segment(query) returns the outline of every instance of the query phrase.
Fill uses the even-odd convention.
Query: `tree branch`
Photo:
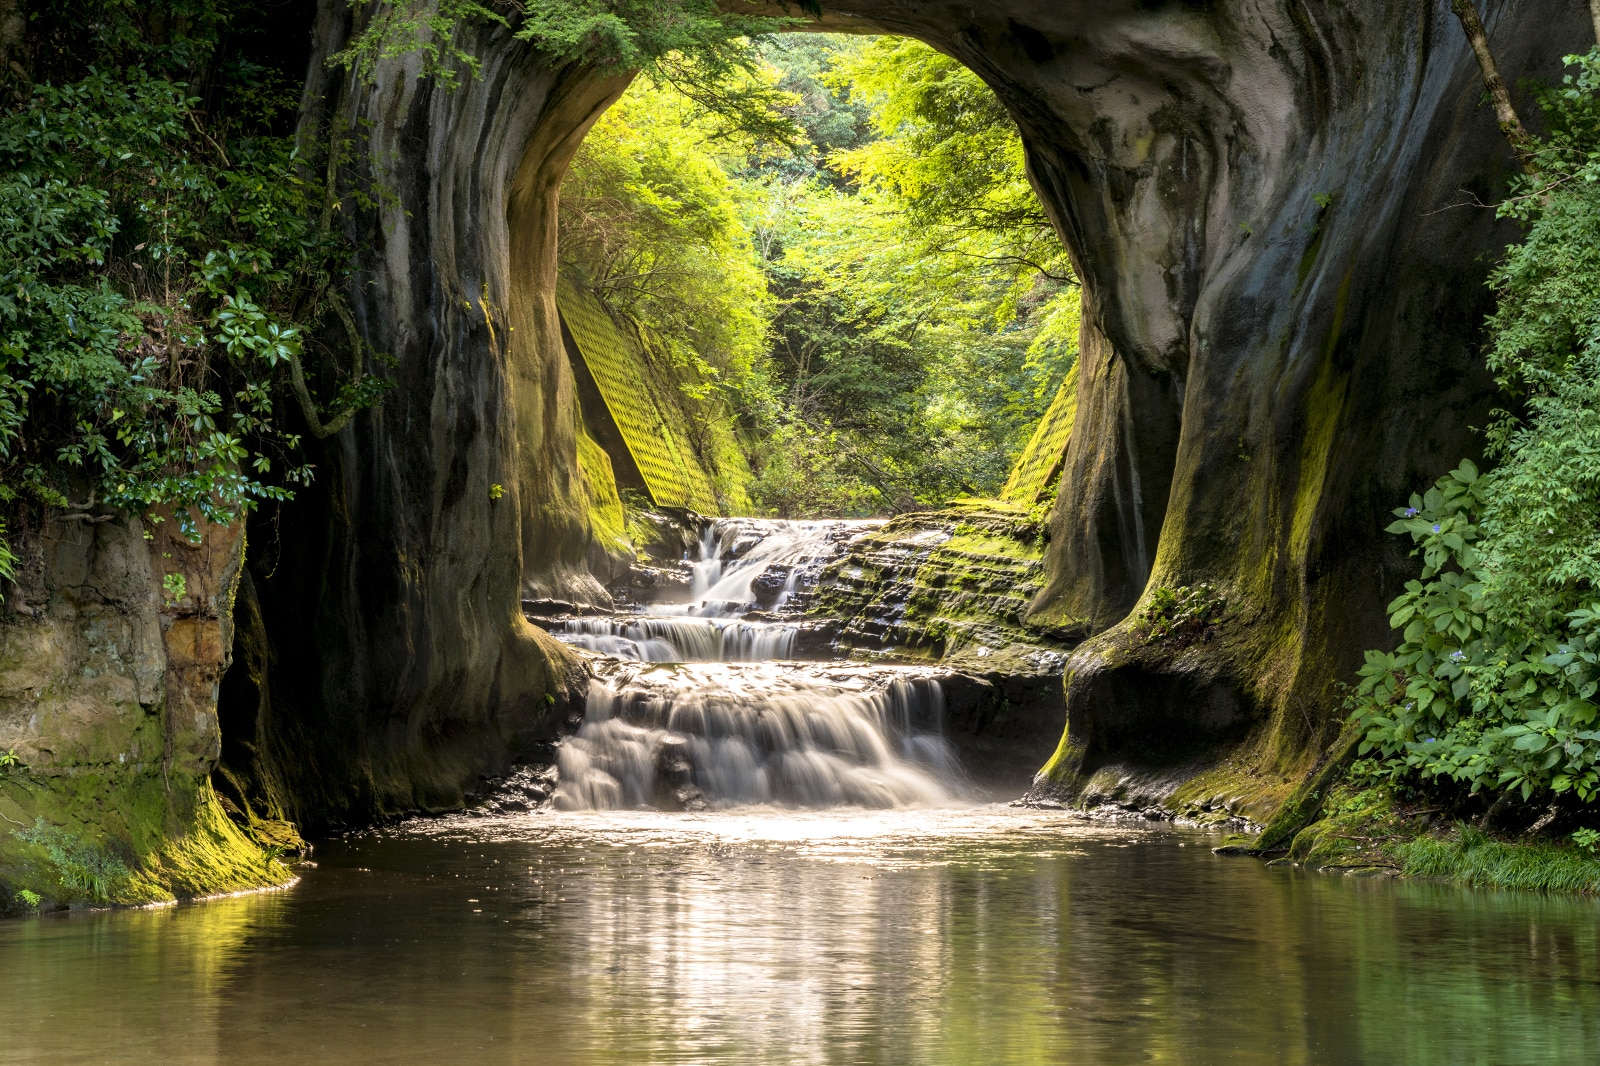
[[[316,404],[309,391],[299,355],[291,352],[288,357],[291,371],[291,385],[311,433],[320,440],[330,437],[341,431],[358,410],[352,406],[347,406],[338,412],[326,423],[322,422]],[[365,376],[362,361],[363,343],[348,308],[339,294],[330,294],[330,302],[345,328],[352,350],[352,381],[359,381]]]
[[[335,414],[327,423],[322,422],[319,411],[306,383],[302,361],[298,354],[290,352],[288,356],[291,373],[291,386],[310,432],[319,439],[325,439],[338,433],[351,419],[358,409],[349,405]],[[328,233],[332,229],[334,213],[339,207],[339,201],[335,194],[339,162],[338,139],[344,131],[343,118],[336,115],[329,132],[329,149],[326,164],[324,201],[320,219],[321,232]],[[328,292],[329,301],[345,330],[351,349],[351,381],[358,384],[366,376],[363,357],[365,346],[347,304],[338,292]]]
[[[1485,85],[1495,109],[1498,124],[1525,172],[1536,177],[1541,173],[1532,155],[1537,142],[1524,126],[1511,101],[1508,89],[1498,70],[1488,43],[1486,31],[1473,0],[1451,0],[1452,9],[1460,21],[1479,65]],[[1591,0],[1591,9],[1596,12],[1597,24],[1600,24],[1600,0]]]
[[[1600,45],[1600,0],[1590,0],[1590,9],[1596,37],[1596,43]]]
[[[1013,254],[999,255],[987,255],[949,246],[938,246],[932,250],[939,254],[954,254],[994,262],[1013,262],[1031,269],[1048,280],[1072,286],[1080,284],[1074,276],[1055,274],[1042,265],[1027,257]]]

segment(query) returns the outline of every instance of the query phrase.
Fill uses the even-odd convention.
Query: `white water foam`
[[[961,774],[953,751],[939,734],[944,700],[936,671],[901,668],[788,664],[665,666],[616,662],[604,664],[591,687],[583,726],[560,745],[557,807],[567,810],[769,804],[797,807],[851,806],[889,808],[950,804],[962,797]]]
[[[702,534],[698,559],[692,562],[691,603],[650,605],[639,616],[572,619],[562,623],[557,635],[569,644],[602,654],[648,662],[751,662],[791,658],[799,626],[793,623],[743,620],[741,616],[761,607],[763,600],[769,609],[778,610],[790,600],[804,574],[837,553],[839,542],[862,535],[883,523],[875,520],[788,521],[757,519],[721,519],[708,524]],[[784,577],[777,594],[759,597],[752,584],[770,570]]]

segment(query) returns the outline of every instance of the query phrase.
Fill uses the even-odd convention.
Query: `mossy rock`
[[[13,898],[26,890],[41,898],[34,910],[80,905],[145,904],[284,885],[293,875],[275,854],[304,846],[292,825],[263,823],[273,841],[250,835],[228,818],[209,781],[164,780],[159,773],[118,780],[86,773],[55,778],[9,779],[0,791],[0,810],[11,827],[0,835],[0,863]]]

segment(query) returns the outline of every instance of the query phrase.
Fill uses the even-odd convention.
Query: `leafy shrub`
[[[1179,647],[1187,646],[1204,637],[1212,627],[1221,620],[1226,610],[1226,601],[1213,586],[1204,583],[1193,587],[1185,586],[1176,588],[1158,587],[1151,594],[1139,617],[1134,633],[1145,643],[1166,643]]]
[[[1518,789],[1526,800],[1537,790],[1574,791],[1584,802],[1600,792],[1600,723],[1594,698],[1600,676],[1600,603],[1578,608],[1565,580],[1541,581],[1515,571],[1526,556],[1507,560],[1503,541],[1488,534],[1504,527],[1489,524],[1489,516],[1520,502],[1515,457],[1499,471],[1483,476],[1467,462],[1402,511],[1390,530],[1411,535],[1424,562],[1421,580],[1412,580],[1389,607],[1391,624],[1402,631],[1403,643],[1391,653],[1368,652],[1357,693],[1357,717],[1366,730],[1360,753],[1376,752],[1384,761],[1371,769],[1380,775],[1448,779],[1478,789]]]
[[[1501,212],[1529,222],[1526,240],[1510,249],[1491,279],[1500,299],[1493,318],[1489,365],[1520,411],[1499,413],[1488,435],[1488,454],[1497,464],[1486,474],[1467,461],[1401,510],[1389,531],[1410,536],[1423,563],[1422,573],[1388,608],[1403,642],[1392,652],[1369,652],[1354,699],[1354,718],[1364,729],[1362,771],[1375,776],[1450,781],[1476,792],[1571,795],[1587,803],[1600,791],[1600,504],[1600,194],[1600,48],[1583,57],[1567,57],[1573,69],[1561,87],[1542,96],[1552,134],[1536,151],[1540,174],[1521,181]]]
[[[111,850],[93,844],[47,823],[41,817],[31,829],[14,831],[20,839],[43,847],[55,868],[59,882],[67,890],[95,902],[113,902],[131,874],[126,862]]]
[[[231,108],[212,114],[182,81],[133,65],[100,70],[67,84],[39,84],[23,104],[0,113],[0,331],[0,506],[46,508],[91,521],[111,510],[137,515],[167,504],[188,536],[198,536],[191,511],[212,522],[231,522],[264,499],[284,499],[312,473],[295,455],[300,432],[282,407],[296,396],[312,432],[325,432],[307,384],[329,377],[304,361],[312,329],[334,306],[342,245],[323,222],[324,190],[297,156],[292,138],[267,132],[280,97],[242,74],[229,83]],[[334,404],[350,410],[376,401],[382,385],[359,371],[334,385]],[[0,574],[14,565],[0,547]]]

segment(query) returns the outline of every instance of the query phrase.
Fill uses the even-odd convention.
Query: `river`
[[[434,820],[322,845],[299,884],[285,891],[150,910],[92,913],[0,924],[0,1062],[15,1063],[235,1064],[309,1062],[410,1064],[823,1063],[853,1064],[1380,1063],[1591,1063],[1600,1060],[1600,911],[1594,902],[1307,873],[1211,854],[1206,833],[993,806],[908,811],[557,812]]]
[[[1600,902],[1321,874],[1212,854],[1215,834],[1163,824],[1007,806],[943,733],[947,676],[936,667],[786,660],[797,624],[781,610],[850,528],[742,523],[708,531],[684,602],[642,605],[632,617],[569,620],[560,635],[600,657],[586,715],[552,769],[523,771],[478,811],[402,824],[322,843],[289,889],[154,909],[71,913],[0,924],[0,1063],[242,1064],[300,1062],[573,1066],[631,1063],[959,1064],[1282,1063],[1592,1063],[1600,1060]]]

